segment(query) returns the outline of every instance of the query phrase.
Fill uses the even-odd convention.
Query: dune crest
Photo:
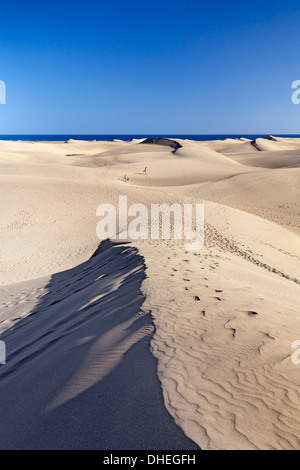
[[[139,143],[144,144],[149,144],[164,145],[169,146],[174,149],[173,152],[174,154],[176,151],[176,150],[182,147],[176,140],[165,138],[147,138]]]

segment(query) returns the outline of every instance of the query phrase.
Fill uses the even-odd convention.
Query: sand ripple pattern
[[[156,328],[152,345],[153,354],[158,358],[158,374],[162,383],[166,407],[187,435],[203,449],[300,449],[300,369],[291,362],[291,341],[299,336],[300,329],[297,298],[300,293],[299,282],[287,273],[266,265],[260,255],[239,247],[236,241],[232,241],[211,224],[206,229],[206,247],[199,253],[185,252],[184,248],[167,241],[152,247],[143,246],[141,251],[146,256],[147,278],[143,284],[143,290],[146,295],[145,309],[151,311]],[[286,306],[284,312],[282,308],[283,298]]]

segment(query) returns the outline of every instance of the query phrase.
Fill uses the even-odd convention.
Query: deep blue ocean
[[[244,137],[253,140],[260,137],[264,138],[268,136],[268,134],[253,134],[249,135],[245,134],[218,134],[206,135],[202,134],[192,135],[184,135],[178,134],[174,135],[170,134],[153,134],[149,135],[145,134],[141,135],[135,134],[121,135],[117,134],[107,135],[85,135],[63,134],[61,135],[0,135],[0,140],[23,141],[66,141],[70,139],[92,141],[94,140],[99,141],[110,141],[114,139],[118,139],[128,141],[134,138],[138,139],[150,137],[164,137],[195,140],[197,141],[216,140],[222,140],[228,138],[239,138]],[[281,134],[280,137],[300,137],[300,135],[287,135]]]

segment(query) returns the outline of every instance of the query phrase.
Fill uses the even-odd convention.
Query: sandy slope
[[[147,306],[155,319],[156,333],[152,343],[154,354],[159,360],[158,372],[164,386],[165,401],[169,410],[190,437],[200,444],[203,449],[285,449],[299,448],[300,425],[299,390],[300,382],[298,369],[291,361],[291,344],[299,335],[299,268],[300,254],[298,237],[274,225],[270,238],[270,223],[245,213],[239,214],[239,224],[236,211],[226,207],[206,203],[206,218],[212,221],[206,225],[206,247],[198,253],[185,252],[183,248],[170,243],[167,247],[158,245],[153,252],[149,246],[141,247],[141,253],[152,259],[152,263],[148,269],[149,276],[144,284]]]
[[[150,353],[149,344],[153,326],[150,316],[142,313],[140,309],[143,299],[139,289],[144,276],[144,265],[142,257],[131,247],[104,242],[88,261],[70,270],[51,276],[44,287],[36,281],[24,282],[15,286],[5,286],[1,288],[1,297],[10,299],[12,291],[17,293],[13,301],[27,303],[39,294],[39,300],[27,316],[17,321],[13,318],[1,318],[2,324],[10,327],[0,336],[6,343],[8,353],[7,364],[0,369],[1,422],[0,427],[0,449],[173,449],[180,448],[193,449],[197,448],[174,422],[164,407],[160,388],[156,374],[156,363]]]
[[[203,142],[178,140],[181,148],[139,141],[44,143],[0,142],[1,258],[0,272],[1,292],[0,331],[7,344],[8,362],[0,368],[1,421],[0,448],[77,448],[193,448],[193,443],[185,437],[172,418],[194,442],[204,449],[300,449],[299,367],[291,362],[291,343],[300,338],[299,305],[300,220],[299,216],[300,140],[275,138],[252,141],[246,139]],[[96,208],[101,202],[117,205],[119,195],[128,195],[128,203],[195,203],[205,201],[205,247],[198,252],[186,252],[183,241],[165,240],[138,240],[126,245],[109,246],[91,258],[99,243],[96,234]],[[170,416],[163,407],[153,357],[148,353],[152,326],[149,311],[156,327],[151,340],[151,350],[157,360],[157,373],[162,385],[164,402]],[[131,178],[127,184],[121,180],[125,172]],[[142,172],[147,165],[148,175]]]

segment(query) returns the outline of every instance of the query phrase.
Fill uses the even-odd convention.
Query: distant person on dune
[[[125,182],[129,181],[129,177],[125,174],[123,178]]]
[[[143,171],[145,174],[146,175],[148,171],[148,170],[147,166],[146,166]]]

